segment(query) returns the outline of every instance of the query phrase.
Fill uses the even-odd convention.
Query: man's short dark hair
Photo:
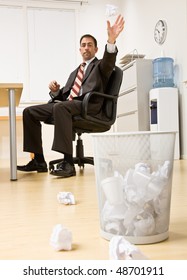
[[[80,39],[80,44],[81,46],[81,42],[83,38],[92,38],[92,39],[94,42],[95,47],[97,47],[97,40],[96,40],[94,36],[93,38],[93,36],[89,34],[87,34],[83,35]]]

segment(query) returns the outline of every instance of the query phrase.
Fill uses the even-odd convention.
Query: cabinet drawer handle
[[[132,67],[133,67],[135,62],[134,61],[132,62],[128,65],[121,69],[124,71]]]
[[[135,111],[131,111],[127,113],[124,113],[117,115],[117,118],[121,117],[135,114],[137,111],[138,110],[133,110]]]
[[[122,96],[130,93],[136,90],[137,89],[136,85],[135,87],[130,88],[121,93],[120,92],[120,96]]]

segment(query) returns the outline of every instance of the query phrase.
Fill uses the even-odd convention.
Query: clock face
[[[165,21],[163,20],[159,20],[156,24],[154,32],[154,38],[157,43],[161,45],[162,44],[164,43],[166,38],[167,32],[167,25]]]

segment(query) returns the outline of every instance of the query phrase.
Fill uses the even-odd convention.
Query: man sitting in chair
[[[73,137],[72,132],[72,117],[81,113],[81,109],[82,101],[86,94],[92,91],[104,93],[108,81],[115,65],[117,53],[117,49],[115,43],[117,38],[124,28],[124,19],[120,14],[112,26],[108,20],[107,23],[107,28],[108,38],[103,57],[100,61],[95,56],[98,50],[96,38],[89,34],[83,35],[80,40],[80,51],[83,61],[81,65],[71,73],[67,82],[63,88],[54,80],[50,82],[49,86],[51,99],[47,104],[35,105],[24,109],[23,114],[23,139],[24,137],[23,150],[26,152],[33,153],[34,157],[28,164],[21,166],[17,166],[17,170],[28,172],[34,171],[41,172],[48,172],[47,164],[44,157],[42,144],[41,129],[41,122],[45,122],[52,117],[54,121],[54,138],[52,148],[52,150],[65,154],[62,162],[58,164],[58,168],[49,173],[56,176],[66,177],[75,176],[76,173],[73,161],[73,145],[72,141]],[[102,106],[101,100],[97,97],[92,98],[88,113],[94,115],[98,114]]]

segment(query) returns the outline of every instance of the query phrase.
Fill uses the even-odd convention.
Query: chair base
[[[93,157],[84,157],[84,150],[83,143],[81,137],[81,133],[78,133],[78,137],[76,145],[76,155],[77,156],[73,157],[73,163],[78,165],[81,169],[82,166],[84,169],[84,164],[89,164],[94,165],[94,161]],[[55,169],[55,165],[62,161],[64,159],[62,158],[60,159],[53,160],[49,162],[49,171],[51,171]]]
[[[79,157],[74,157],[73,159],[73,163],[76,164],[78,164],[79,167],[82,168],[80,167],[84,168],[84,165],[87,164],[94,165],[94,161],[93,157],[85,157],[81,158]],[[55,165],[61,162],[62,160],[63,162],[63,158],[59,159],[53,160],[49,162],[49,171],[51,171],[55,169]]]
[[[83,167],[84,169],[84,164],[89,164],[94,165],[94,161],[93,157],[85,157],[81,158],[77,157],[74,157],[73,160],[74,164],[78,164],[79,167]]]
[[[76,145],[76,157],[73,158],[73,160],[74,164],[78,164],[79,167],[83,167],[84,169],[84,164],[89,164],[94,165],[94,162],[93,157],[84,157],[84,148],[83,143],[81,137],[81,133],[78,133],[78,137]]]

